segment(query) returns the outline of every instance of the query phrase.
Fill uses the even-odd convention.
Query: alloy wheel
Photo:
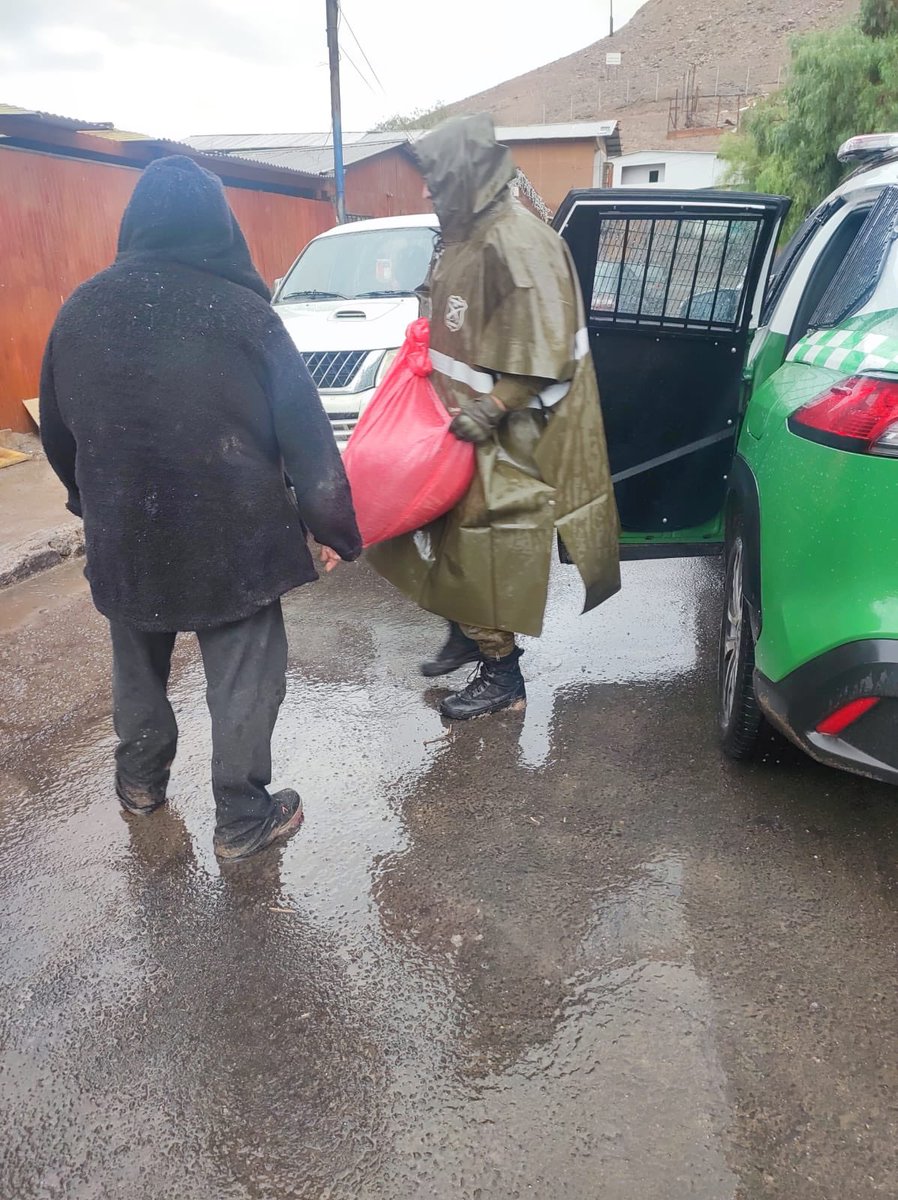
[[[725,725],[731,722],[737,698],[740,655],[744,630],[743,577],[743,545],[741,537],[734,541],[727,589],[722,652],[722,717]]]

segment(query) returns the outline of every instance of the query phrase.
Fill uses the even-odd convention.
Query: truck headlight
[[[374,382],[375,387],[379,386],[391,368],[399,352],[399,347],[386,350],[378,366]]]

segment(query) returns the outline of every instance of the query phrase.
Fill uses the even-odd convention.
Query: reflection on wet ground
[[[276,785],[297,784],[306,798],[307,826],[283,851],[221,871],[212,856],[208,729],[200,665],[188,638],[179,652],[173,698],[183,734],[168,808],[148,820],[122,817],[111,794],[105,634],[69,567],[0,597],[7,779],[0,787],[0,1103],[8,1130],[0,1155],[2,1197],[376,1198],[571,1197],[593,1200],[880,1198],[898,1192],[895,1106],[895,812],[893,791],[822,769],[786,749],[747,771],[721,760],[713,736],[713,660],[719,581],[716,563],[670,562],[628,565],[623,593],[597,613],[579,618],[575,575],[559,571],[544,639],[527,644],[528,711],[445,731],[415,666],[441,636],[440,623],[408,606],[363,567],[290,597],[291,681],[275,741]]]

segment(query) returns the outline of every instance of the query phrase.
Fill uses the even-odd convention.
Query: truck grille
[[[358,417],[343,417],[331,416],[330,421],[336,442],[341,452],[345,449],[348,442],[358,422]]]
[[[317,352],[305,353],[303,357],[316,386],[321,389],[343,389],[348,387],[359,371],[368,353],[367,351],[344,351],[342,352]]]

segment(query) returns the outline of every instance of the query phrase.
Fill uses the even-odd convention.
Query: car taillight
[[[862,453],[898,457],[898,379],[886,379],[863,376],[855,376],[844,380],[792,414],[788,423],[793,433],[836,448]]]
[[[816,729],[818,733],[836,736],[840,734],[847,728],[879,703],[879,697],[867,697],[854,700],[837,709],[817,725]]]

